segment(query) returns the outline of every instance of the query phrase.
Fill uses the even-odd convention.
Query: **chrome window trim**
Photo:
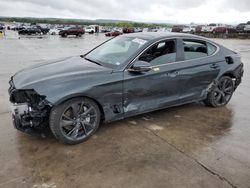
[[[205,39],[193,38],[188,38],[176,37],[172,37],[170,38],[166,38],[160,39],[156,41],[150,45],[141,52],[129,63],[128,64],[125,68],[125,72],[126,71],[130,68],[137,58],[141,55],[151,47],[157,43],[165,40],[175,40],[179,39],[184,40],[195,40],[203,42],[209,43],[213,45],[217,48],[215,52],[212,54],[208,56],[204,57],[191,59],[189,60],[177,61],[170,63],[164,63],[166,64],[152,66],[152,68],[168,65],[179,63],[187,62],[195,60],[203,59],[214,56],[215,55],[219,52],[220,48],[218,45],[210,41]],[[177,55],[177,50],[176,53]]]

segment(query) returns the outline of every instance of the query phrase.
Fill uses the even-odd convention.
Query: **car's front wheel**
[[[223,76],[218,80],[217,84],[214,85],[209,92],[206,99],[205,98],[204,103],[208,106],[214,107],[218,107],[225,106],[230,100],[233,94],[234,90],[234,82],[231,77],[227,76]]]
[[[100,110],[98,106],[94,101],[87,98],[74,98],[67,101],[55,107],[51,110],[50,117],[50,128],[52,132],[56,138],[64,143],[69,144],[77,144],[82,142],[86,140],[95,133],[99,126],[100,120]]]

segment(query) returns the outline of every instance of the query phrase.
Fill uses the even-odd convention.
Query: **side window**
[[[208,54],[209,56],[213,54],[214,54],[217,49],[215,46],[209,43],[207,43],[207,48]]]
[[[169,40],[165,41],[162,41],[156,44],[151,47],[140,56],[139,59],[140,60],[148,62],[153,66],[169,63],[177,61],[176,60],[176,45],[174,40]]]
[[[203,57],[208,56],[208,52],[206,44],[206,42],[199,41],[193,40],[183,40],[184,50],[184,56],[185,60],[187,60],[199,58]]]

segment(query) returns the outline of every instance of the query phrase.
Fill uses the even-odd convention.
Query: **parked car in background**
[[[1,23],[0,24],[0,29],[1,31],[5,30],[5,25]]]
[[[204,27],[204,25],[197,25],[195,29],[195,33],[201,33],[202,31],[202,27]]]
[[[174,25],[172,28],[171,32],[182,32],[184,27],[186,26],[183,25]]]
[[[105,37],[106,36],[110,37],[111,36],[115,37],[123,34],[122,32],[115,30],[110,32],[105,33]]]
[[[49,34],[52,35],[59,35],[59,32],[63,29],[53,28],[49,30]]]
[[[158,32],[163,28],[159,26],[157,26],[149,28],[149,32]]]
[[[122,31],[124,33],[134,33],[135,31],[135,29],[131,27],[129,28],[123,28]]]
[[[100,26],[98,25],[88,25],[90,26],[85,27],[85,32],[87,33],[91,33],[89,34],[94,33],[98,33],[100,28]]]
[[[195,33],[196,27],[195,25],[185,25],[182,29],[182,31],[180,32],[187,33],[191,33],[191,34]]]
[[[0,23],[0,37],[4,36],[5,34],[5,29],[6,29],[4,24]]]
[[[164,27],[162,27],[158,29],[157,32],[171,32],[172,28]]]
[[[142,32],[149,32],[151,30],[148,28],[144,28],[143,27]]]
[[[87,140],[96,132],[101,122],[109,122],[174,106],[195,102],[202,102],[209,107],[221,107],[227,105],[241,81],[243,73],[243,66],[240,55],[208,39],[188,34],[158,32],[154,33],[137,33],[116,37],[102,44],[84,55],[66,58],[47,63],[36,65],[18,72],[11,77],[9,90],[10,100],[12,104],[12,117],[15,128],[21,131],[31,134],[37,134],[49,127],[55,138],[67,144],[76,144]]]
[[[44,27],[39,25],[35,25],[34,28],[37,27],[35,28],[40,29],[43,34],[47,34],[48,33],[50,29],[48,27]]]
[[[245,32],[249,33],[250,31],[250,21],[248,21],[245,26],[244,31]]]
[[[18,31],[18,34],[21,35],[41,35],[43,32],[37,27],[28,27],[30,28],[26,28]]]
[[[10,28],[10,30],[17,31],[23,30],[27,28],[26,27],[22,25],[16,25],[18,26],[14,26]]]
[[[70,35],[74,35],[80,37],[84,34],[85,34],[85,30],[81,27],[69,27],[71,28],[64,29],[59,32],[59,35],[62,37],[66,37]]]
[[[102,34],[103,33],[111,32],[111,28],[109,27],[102,27],[101,30]]]
[[[208,33],[213,32],[213,30],[217,27],[221,27],[226,25],[222,24],[210,23],[212,24],[206,25],[208,26],[203,26],[201,30],[201,32],[207,32]]]
[[[236,28],[237,32],[244,32],[244,29],[246,25],[246,23],[241,23],[237,25]]]
[[[88,26],[86,27],[85,28],[85,32],[88,33],[95,33],[95,27],[93,26]]]
[[[213,33],[218,34],[226,34],[231,33],[235,33],[238,31],[234,28],[229,26],[220,26],[222,27],[217,27],[213,29]]]
[[[142,32],[143,31],[142,28],[134,28],[134,32]]]

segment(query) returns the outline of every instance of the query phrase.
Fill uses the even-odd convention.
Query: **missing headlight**
[[[32,104],[37,104],[41,101],[45,99],[45,96],[40,96],[42,95],[37,94],[37,92],[32,89],[33,90],[19,90],[15,89],[10,92],[10,101],[13,103],[27,103],[25,102]]]

